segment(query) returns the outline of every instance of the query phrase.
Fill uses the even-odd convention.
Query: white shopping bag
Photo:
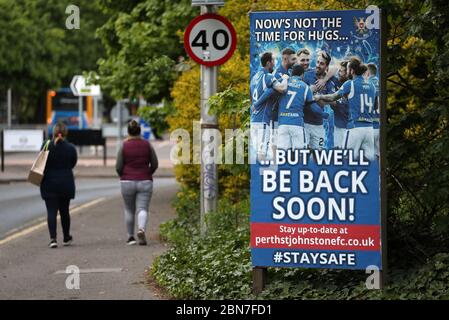
[[[30,170],[27,180],[31,183],[39,187],[41,183],[44,176],[44,172],[49,153],[48,148],[48,146],[50,142],[50,140],[48,140],[44,147],[39,153]]]

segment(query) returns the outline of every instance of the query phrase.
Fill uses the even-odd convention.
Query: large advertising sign
[[[251,174],[251,249],[253,266],[359,269],[375,266],[382,270],[380,163],[379,133],[380,111],[381,34],[379,10],[369,10],[282,12],[255,12],[250,15],[251,111],[251,133],[250,152]]]

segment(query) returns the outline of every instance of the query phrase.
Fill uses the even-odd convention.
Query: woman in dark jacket
[[[48,146],[49,153],[44,173],[44,177],[40,187],[41,196],[45,202],[47,210],[47,220],[50,238],[49,248],[57,248],[57,214],[59,210],[63,232],[63,246],[70,245],[73,239],[70,233],[70,217],[69,210],[70,200],[75,198],[75,185],[74,176],[72,170],[75,166],[77,162],[77,153],[75,147],[66,141],[67,129],[63,123],[57,123],[53,129],[53,138]]]
[[[121,183],[121,192],[123,197],[125,208],[125,218],[128,235],[127,245],[133,245],[137,243],[134,237],[135,216],[137,212],[138,222],[138,229],[137,236],[139,240],[139,245],[147,245],[145,231],[148,217],[148,213],[153,187],[153,174],[158,167],[158,160],[155,152],[150,143],[146,140],[142,139],[140,135],[141,131],[140,126],[135,120],[131,120],[128,126],[128,137],[124,142],[117,155],[116,170],[120,177]]]

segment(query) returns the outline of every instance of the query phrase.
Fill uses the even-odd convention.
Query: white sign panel
[[[192,6],[200,6],[211,5],[224,6],[224,0],[192,0]]]
[[[73,77],[73,78],[70,85],[72,92],[75,96],[100,96],[101,94],[100,86],[98,85],[86,85],[86,81],[84,77],[80,75],[77,75]]]
[[[43,143],[43,130],[4,130],[4,152],[32,152],[39,151]]]

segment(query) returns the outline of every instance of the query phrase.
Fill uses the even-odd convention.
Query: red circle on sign
[[[236,34],[235,30],[229,20],[222,16],[216,14],[209,13],[198,16],[191,21],[187,27],[184,36],[184,47],[188,54],[194,61],[198,63],[209,67],[214,66],[220,65],[224,63],[231,58],[236,48],[237,40]],[[218,20],[224,24],[228,29],[230,33],[231,37],[231,43],[230,48],[227,54],[223,57],[215,61],[205,61],[195,55],[190,45],[189,38],[190,40],[190,34],[193,28],[200,22],[207,19],[211,19]]]

